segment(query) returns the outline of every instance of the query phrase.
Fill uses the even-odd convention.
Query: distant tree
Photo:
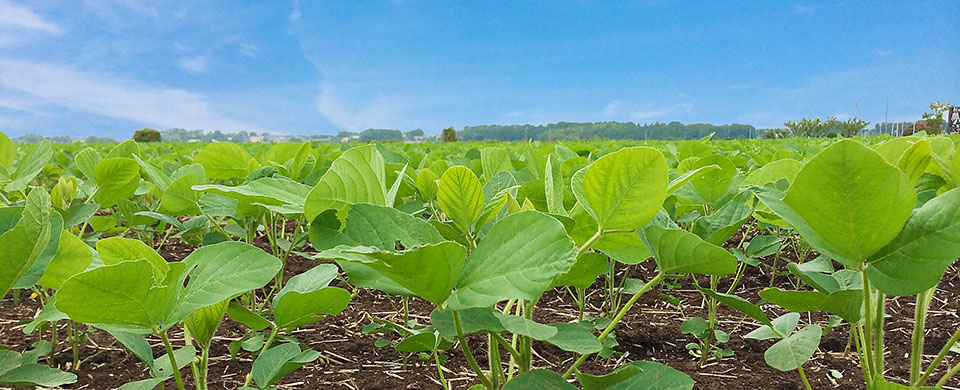
[[[944,129],[946,122],[943,117],[945,113],[949,112],[951,106],[949,102],[942,102],[938,101],[930,104],[929,108],[932,112],[923,114],[923,118],[925,122],[924,129],[928,134],[940,134]]]
[[[835,117],[830,117],[825,121],[819,118],[804,118],[799,121],[788,121],[783,125],[790,131],[791,136],[804,137],[812,137],[816,138],[825,137],[829,134],[831,130],[837,126],[839,122]]]
[[[133,135],[133,140],[140,142],[161,142],[161,134],[158,130],[150,128],[143,128],[145,129],[136,130]]]
[[[442,138],[443,142],[457,142],[457,134],[456,130],[452,127],[448,127],[442,131]]]
[[[853,117],[843,122],[836,121],[836,126],[843,137],[852,137],[857,135],[867,127],[870,122],[864,121],[861,118]]]
[[[379,141],[402,140],[403,136],[402,132],[398,130],[380,129],[367,129],[360,133],[360,142],[375,141]]]
[[[761,135],[765,139],[781,139],[790,137],[791,133],[790,130],[784,129],[768,129]]]

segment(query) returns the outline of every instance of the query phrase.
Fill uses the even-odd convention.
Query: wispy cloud
[[[795,14],[813,14],[816,12],[816,8],[812,6],[808,5],[800,4],[793,4],[791,8],[791,12]]]
[[[886,57],[894,53],[890,50],[880,49],[873,49],[872,54],[878,56]]]
[[[17,61],[0,61],[0,84],[37,96],[51,103],[77,111],[96,114],[108,117],[128,120],[158,127],[179,127],[229,131],[250,130],[260,130],[254,126],[224,117],[213,108],[204,95],[179,89],[170,88],[83,71],[57,64],[21,60]]]
[[[660,118],[671,115],[688,112],[693,106],[689,103],[680,103],[668,105],[656,105],[651,103],[645,104],[626,102],[619,100],[612,100],[602,111],[602,115],[611,118],[627,118],[631,120],[640,120]]]
[[[32,10],[5,0],[0,0],[0,29],[22,29],[39,31],[51,34],[60,34],[61,28],[55,24],[46,20]]]
[[[207,71],[209,67],[210,63],[210,57],[201,55],[199,56],[190,56],[181,58],[178,64],[179,67],[184,70],[191,73],[202,73]]]
[[[350,105],[345,98],[340,95],[338,89],[328,83],[320,86],[320,93],[318,97],[316,106],[318,111],[334,124],[350,131],[357,131],[369,128],[392,128],[397,126],[398,119],[404,105],[403,100],[380,96],[369,99],[367,103]]]

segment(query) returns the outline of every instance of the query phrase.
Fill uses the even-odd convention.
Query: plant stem
[[[488,334],[488,359],[490,370],[490,376],[493,389],[499,388],[500,382],[500,377],[503,375],[498,342],[494,338],[492,334]]]
[[[585,242],[579,249],[575,257],[578,258],[586,252],[602,237],[604,233],[602,228],[598,228],[598,231]]]
[[[469,365],[481,381],[483,385],[489,389],[493,390],[492,384],[490,381],[482,371],[469,348],[462,329],[462,325],[459,313],[458,311],[453,311],[453,317],[455,326],[457,333],[457,337]]]
[[[519,363],[519,373],[523,373],[529,371],[531,367],[532,357],[532,338],[528,336],[522,336],[521,340],[522,342],[522,347],[520,351],[521,359]],[[523,312],[524,318],[532,321],[533,310],[535,305],[535,301],[523,300]]]
[[[937,388],[942,388],[947,382],[951,378],[960,370],[960,363],[957,363],[939,380],[935,386]]]
[[[278,328],[272,328],[270,336],[261,349],[257,356],[257,358],[267,351],[279,332]],[[243,387],[248,387],[252,379],[252,371],[247,374]]]
[[[960,328],[958,328],[951,337],[936,357],[930,364],[927,369],[917,381],[918,385],[924,385],[929,379],[933,372],[949,352],[951,348],[960,338]]]
[[[440,380],[444,390],[449,390],[449,385],[445,379],[445,377],[443,373],[442,366],[440,362],[436,348],[435,347],[432,351]]]
[[[936,287],[917,294],[916,299],[914,318],[914,325],[911,340],[912,344],[910,374],[910,378],[909,383],[914,384],[917,382],[921,374],[921,369],[923,353],[925,324],[925,320],[934,291]]]
[[[176,384],[178,390],[184,390],[184,386],[178,367],[173,349],[171,345],[166,331],[161,332],[155,328],[155,333],[158,333],[162,340],[172,367],[173,372]]]
[[[873,360],[873,350],[875,347],[873,339],[873,312],[872,293],[870,289],[869,281],[866,272],[861,271],[861,275],[863,283],[863,290],[865,314],[864,319],[863,348],[862,354],[860,355],[861,365],[866,364],[867,370],[867,377],[864,378],[866,382],[871,383],[874,377],[877,373]]]
[[[811,386],[806,376],[802,367],[798,367],[797,369],[800,376],[807,390],[812,390]]]
[[[612,332],[615,327],[630,309],[643,294],[658,284],[664,279],[665,275],[661,272],[657,276],[646,283],[621,309],[611,322],[597,338],[602,342]],[[568,379],[576,370],[591,354],[585,354],[580,356],[576,362],[563,374],[563,379]]]

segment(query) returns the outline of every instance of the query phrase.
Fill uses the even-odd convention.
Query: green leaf
[[[686,334],[690,334],[698,337],[702,337],[709,328],[709,326],[705,319],[698,317],[694,317],[686,319],[682,322],[680,329],[681,333]]]
[[[90,324],[102,324],[138,327],[141,332],[147,332],[159,323],[167,303],[168,296],[166,287],[154,287],[154,268],[147,260],[133,260],[97,268],[76,275],[66,281],[57,294],[57,308],[75,321]]]
[[[11,174],[12,182],[6,185],[6,192],[22,191],[26,190],[30,183],[39,175],[43,168],[50,160],[52,156],[52,147],[50,141],[45,140],[34,145],[19,161],[16,170]]]
[[[252,377],[259,387],[263,389],[284,377],[291,372],[304,365],[317,359],[321,353],[311,350],[301,351],[299,344],[295,343],[286,343],[272,347],[266,351],[255,360],[251,371]]]
[[[191,314],[184,319],[184,324],[190,332],[191,337],[202,347],[209,346],[224,316],[230,300],[225,300],[218,303],[202,308]]]
[[[776,338],[782,338],[793,333],[799,321],[800,313],[792,312],[781,316],[772,321],[772,325],[762,325],[744,336],[744,338],[759,340],[764,340]]]
[[[563,186],[563,176],[561,171],[560,162],[552,154],[548,154],[544,178],[545,190],[547,207],[547,211],[552,214],[566,215],[567,213],[564,207]]]
[[[464,232],[470,232],[473,224],[481,215],[484,204],[484,198],[480,181],[471,170],[463,166],[455,166],[448,169],[441,177],[438,188],[437,200],[442,211]]]
[[[45,302],[41,311],[37,316],[24,327],[23,334],[29,334],[34,332],[38,327],[44,323],[53,322],[70,318],[65,314],[56,309],[56,295],[53,295]]]
[[[760,307],[738,296],[730,294],[720,293],[707,289],[699,289],[701,292],[710,297],[716,299],[721,303],[734,309],[760,322],[765,325],[771,326],[772,324],[768,317],[763,312]]]
[[[558,332],[558,328],[550,325],[541,324],[529,319],[520,316],[504,314],[498,311],[494,310],[493,315],[498,319],[505,330],[511,333],[530,337],[537,340],[546,340],[556,336]]]
[[[713,204],[722,198],[727,191],[731,187],[733,177],[737,174],[737,167],[725,156],[719,154],[715,154],[701,158],[695,162],[692,168],[698,168],[713,165],[718,165],[720,169],[706,172],[695,179],[691,180],[691,184],[703,200],[707,203]]]
[[[694,234],[680,229],[664,229],[658,226],[650,225],[642,230],[641,237],[654,254],[660,268],[660,272],[669,273],[692,273],[722,276],[736,272],[737,260],[733,255],[721,247],[705,242]]]
[[[197,351],[193,345],[187,345],[174,351],[174,356],[177,363],[177,370],[180,370],[188,365],[195,359]],[[155,359],[154,376],[162,378],[171,378],[173,375],[173,369],[168,354],[165,354]]]
[[[861,319],[862,299],[862,290],[840,290],[829,294],[825,294],[817,291],[790,291],[777,288],[768,288],[759,292],[760,296],[769,303],[775,304],[789,311],[801,312],[816,311],[826,311],[839,316],[851,323],[856,323]]]
[[[436,198],[438,190],[438,182],[441,178],[435,173],[429,169],[424,168],[419,171],[415,179],[415,183],[418,190],[424,199],[431,200]]]
[[[229,317],[235,321],[245,325],[256,331],[262,330],[268,327],[272,326],[271,322],[264,318],[258,314],[252,312],[244,306],[235,302],[230,302],[227,308],[226,313]]]
[[[165,191],[170,185],[172,181],[171,177],[160,169],[145,161],[135,154],[131,154],[133,158],[138,164],[148,175],[151,180],[161,191]]]
[[[580,354],[590,354],[599,352],[602,348],[601,344],[597,337],[593,334],[591,326],[575,323],[556,323],[549,325],[557,329],[556,335],[543,340],[566,351],[574,352]]]
[[[719,165],[712,165],[702,166],[685,172],[670,181],[667,192],[668,195],[672,194],[692,180],[696,179],[709,172],[721,169]]]
[[[466,255],[466,248],[455,242],[449,241],[444,241],[436,244],[430,244],[397,253],[392,252],[356,250],[352,252],[364,255],[373,260],[364,263],[410,291],[438,306],[442,305],[458,282]]]
[[[67,384],[75,383],[77,379],[77,375],[43,365],[27,363],[14,368],[0,374],[0,384],[9,385],[36,386],[48,388],[57,387]]]
[[[907,177],[898,169],[888,164],[875,152],[853,140],[845,139],[828,147],[814,157],[797,176],[783,200],[819,237],[829,248],[820,252],[834,253],[856,264],[861,263],[896,237],[906,221],[916,201],[916,195]],[[811,241],[811,245],[817,250],[817,242]],[[794,223],[782,215],[789,222]]]
[[[491,332],[498,333],[506,331],[500,319],[496,317],[492,308],[488,307],[483,308],[476,308],[459,311],[461,319],[462,330],[465,334],[481,332]],[[457,334],[453,318],[453,310],[446,310],[434,309],[430,317],[431,323],[442,336],[449,338],[456,337]]]
[[[395,349],[400,352],[409,353],[431,351],[436,348],[437,340],[437,336],[433,331],[421,333],[402,339],[395,347]]]
[[[406,248],[441,242],[443,238],[434,226],[422,218],[416,217],[393,208],[366,204],[357,204],[352,207],[341,232],[339,221],[334,218],[317,218],[312,224],[310,230],[310,240],[313,246],[319,250],[330,249],[340,245],[373,247],[383,250],[394,250],[399,241]]]
[[[191,188],[198,182],[198,177],[193,174],[188,174],[173,181],[164,191],[161,197],[161,202],[162,210],[166,213],[174,215],[188,215],[200,213],[199,202],[201,193]]]
[[[203,166],[207,177],[214,179],[220,179],[243,178],[252,172],[260,168],[260,165],[252,155],[237,144],[225,142],[217,142],[209,145],[203,149],[194,156],[194,162]]]
[[[335,160],[308,195],[304,205],[305,215],[308,221],[313,221],[321,212],[331,209],[337,210],[339,219],[344,221],[349,206],[353,204],[364,203],[382,206],[386,206],[387,191],[385,181],[385,165],[383,157],[377,150],[375,145],[366,145],[353,148],[345,152]]]
[[[198,248],[183,260],[189,275],[189,281],[164,319],[164,329],[174,325],[193,312],[247,291],[262,287],[275,276],[282,266],[280,260],[258,248],[245,243],[230,241]]]
[[[51,235],[51,215],[49,195],[41,188],[35,188],[27,196],[21,217],[15,226],[10,230],[0,235],[0,296],[6,295],[13,286],[26,274],[42,255],[49,243]]]
[[[193,186],[194,190],[218,194],[253,203],[259,203],[267,205],[289,205],[301,207],[305,202],[312,189],[306,185],[284,178],[265,177],[237,186],[211,185],[201,185]]]
[[[480,150],[482,171],[485,181],[489,181],[495,174],[501,171],[511,171],[512,167],[510,161],[510,157],[506,149],[499,147],[487,147]]]
[[[596,376],[578,372],[577,378],[584,390],[624,390],[633,389],[656,390],[691,390],[695,382],[687,375],[666,365],[654,362],[644,361],[634,361],[609,374],[601,376]]]
[[[822,335],[822,330],[819,325],[809,325],[786,338],[779,341],[769,348],[764,354],[764,359],[766,363],[772,367],[781,371],[791,371],[800,367],[810,359],[816,351]]]
[[[52,212],[49,224],[50,236],[46,245],[37,259],[27,271],[17,282],[13,288],[28,289],[33,287],[40,279],[57,253],[59,248],[60,234],[63,230],[63,220],[58,212]]]
[[[602,254],[594,252],[584,252],[576,261],[569,271],[559,276],[552,282],[551,287],[568,286],[573,286],[582,288],[586,288],[592,285],[596,280],[598,275],[604,271],[608,264],[607,257]]]
[[[599,227],[604,230],[632,230],[644,225],[656,215],[666,196],[668,176],[667,172],[668,168],[662,154],[655,149],[644,147],[629,147],[601,157],[590,165],[584,175],[582,185],[583,197],[596,217]]]
[[[8,136],[0,132],[0,166],[6,170],[12,169],[12,165],[17,154],[17,149],[16,145],[8,137]]]
[[[37,283],[42,286],[55,290],[58,290],[67,279],[85,270],[90,264],[93,258],[93,254],[88,246],[81,240],[72,234],[65,230],[61,230],[57,253],[47,266],[41,278]]]
[[[86,147],[75,155],[75,163],[78,170],[88,179],[95,179],[95,169],[96,165],[103,160],[99,152],[92,148]]]
[[[868,261],[867,274],[874,286],[886,294],[901,296],[913,295],[936,286],[941,279],[944,272],[960,255],[960,187],[946,192],[934,198],[913,212],[900,233],[893,241],[873,255]]]
[[[692,228],[692,232],[699,236],[709,243],[716,245],[723,245],[728,240],[736,234],[753,213],[754,209],[753,204],[755,201],[751,192],[742,192],[725,204],[712,214],[697,219]]]
[[[920,140],[907,149],[897,162],[896,166],[907,175],[907,177],[911,183],[916,182],[925,172],[932,159],[930,143],[926,140]]]
[[[134,159],[126,158],[118,158],[105,159],[97,164],[94,171],[94,176],[98,189],[95,196],[96,201],[104,208],[111,207],[120,199],[126,199],[132,197],[135,193],[140,182],[140,168]]]
[[[346,308],[351,298],[351,294],[346,290],[335,287],[326,287],[321,289],[304,293],[293,291],[287,293],[280,298],[275,306],[274,319],[279,329],[290,329],[312,323],[324,319],[316,314],[327,315],[338,314]]]
[[[762,186],[768,183],[775,183],[781,179],[785,179],[789,182],[793,182],[798,174],[804,166],[800,161],[789,159],[781,159],[766,164],[750,173],[744,180],[743,185],[757,185]]]
[[[113,265],[126,261],[142,259],[147,260],[154,269],[154,277],[156,281],[162,280],[167,273],[169,266],[165,259],[158,254],[155,250],[139,240],[124,238],[119,236],[98,240],[96,246],[98,255],[105,265]]]
[[[575,247],[560,222],[549,216],[533,210],[510,215],[494,225],[464,264],[457,288],[450,296],[446,304],[450,309],[459,310],[475,307],[486,307],[506,299],[536,299],[549,287],[554,278],[567,272],[575,262]]]
[[[539,369],[526,372],[518,375],[506,384],[502,390],[575,390],[578,388],[569,383],[558,374],[548,370]]]

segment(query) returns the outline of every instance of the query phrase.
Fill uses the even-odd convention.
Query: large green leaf
[[[462,231],[467,232],[472,231],[472,225],[482,213],[484,204],[484,197],[479,179],[471,170],[463,166],[455,166],[448,169],[441,177],[438,188],[437,199],[441,209]]]
[[[191,314],[184,319],[184,325],[189,331],[191,336],[201,347],[205,346],[209,346],[226,312],[230,300],[225,300],[218,303],[202,308]]]
[[[466,255],[466,248],[456,242],[448,241],[421,246],[400,252],[372,251],[359,248],[353,252],[364,255],[372,260],[364,263],[412,292],[438,306],[442,305],[458,282]]]
[[[760,296],[769,303],[777,305],[789,311],[797,312],[824,311],[840,316],[849,323],[855,323],[860,321],[863,304],[863,291],[850,289],[836,291],[828,294],[815,291],[798,291],[782,290],[778,288],[768,288],[759,292]]]
[[[762,186],[768,183],[775,183],[781,179],[785,179],[789,182],[793,182],[798,174],[804,166],[800,161],[789,159],[783,159],[771,162],[751,172],[747,176],[742,184],[745,185],[758,185]]]
[[[344,221],[349,205],[363,203],[386,206],[387,189],[385,182],[385,165],[383,157],[377,150],[376,145],[365,145],[350,149],[337,158],[308,195],[304,205],[305,215],[308,221],[312,221],[322,212],[329,209],[337,210],[340,219]]]
[[[960,187],[946,192],[936,197],[914,211],[897,237],[868,260],[867,274],[874,286],[887,294],[904,296],[916,294],[934,287],[941,279],[944,271],[960,257]]]
[[[483,178],[488,182],[495,174],[501,171],[511,171],[512,167],[510,161],[510,157],[506,149],[499,147],[487,147],[480,150]]]
[[[5,170],[9,171],[12,167],[13,162],[17,154],[17,147],[8,137],[8,136],[0,132],[0,166]]]
[[[48,265],[38,283],[42,286],[56,290],[70,277],[83,271],[89,266],[93,259],[93,255],[89,247],[81,240],[66,230],[61,230],[57,253]]]
[[[507,383],[502,390],[575,390],[578,388],[571,384],[558,374],[548,370],[539,369],[526,372],[518,375]]]
[[[656,390],[689,390],[693,388],[694,382],[689,376],[664,364],[647,361],[634,361],[607,375],[597,376],[586,374],[581,372],[577,374],[577,378],[584,390],[628,390],[633,389]]]
[[[135,160],[128,158],[122,158],[118,157],[103,160],[97,164],[94,170],[94,176],[98,188],[95,199],[104,208],[113,206],[118,199],[126,199],[132,197],[135,193],[140,182],[140,167]]]
[[[323,319],[322,315],[331,315],[339,313],[346,308],[351,298],[351,294],[346,290],[335,287],[325,287],[317,290],[306,292],[291,291],[281,297],[275,306],[274,319],[279,329],[290,329],[306,325]]]
[[[33,266],[42,255],[48,245],[52,234],[60,234],[51,232],[51,212],[49,195],[41,188],[36,188],[27,195],[26,203],[18,222],[12,229],[0,235],[0,297],[4,296]]]
[[[351,207],[350,212],[341,231],[338,221],[334,218],[318,218],[310,227],[310,240],[313,246],[319,250],[329,249],[339,245],[356,246],[367,246],[385,250],[395,250],[398,242],[408,248],[428,244],[441,242],[443,238],[434,226],[425,220],[403,212],[393,208],[366,204],[358,204]]]
[[[552,154],[547,156],[547,163],[544,176],[545,192],[546,196],[547,210],[549,213],[563,215],[567,214],[563,201],[563,176],[561,171],[560,162]]]
[[[168,264],[164,258],[159,255],[156,251],[141,241],[122,237],[113,237],[104,239],[98,241],[96,246],[98,254],[104,265],[111,265],[126,261],[143,259],[148,261],[154,268],[155,279],[159,281],[164,278],[169,268]]]
[[[765,351],[764,356],[765,362],[772,367],[781,371],[791,371],[797,369],[812,357],[818,347],[822,334],[822,330],[819,325],[809,325],[786,338],[779,341]]]
[[[245,201],[270,205],[293,205],[301,208],[311,190],[310,187],[289,179],[265,177],[237,186],[211,185],[202,185],[194,186],[193,190],[215,193]]]
[[[916,195],[907,177],[898,169],[888,164],[875,152],[855,141],[846,139],[829,146],[811,160],[797,176],[783,200],[829,247],[825,251],[837,254],[854,263],[861,263],[896,237],[906,221],[916,201]],[[815,242],[811,241],[811,245],[818,249]],[[780,216],[792,223],[786,216]]]
[[[163,324],[166,329],[174,325],[193,312],[253,289],[260,288],[274,277],[281,268],[282,264],[280,260],[259,248],[245,243],[228,241],[222,243],[200,247],[187,256],[182,262],[186,265],[189,281],[169,310]]]
[[[284,376],[304,365],[317,359],[321,353],[308,349],[302,352],[300,345],[295,343],[286,343],[275,346],[266,351],[255,360],[251,371],[251,375],[253,379],[260,388],[265,389],[273,383],[279,380]]]
[[[558,330],[555,335],[546,339],[545,341],[567,351],[583,354],[598,353],[602,348],[601,343],[593,332],[592,326],[588,326],[584,324],[572,323],[555,323],[550,325]]]
[[[495,224],[464,264],[457,288],[445,304],[452,310],[490,306],[502,300],[516,298],[535,299],[548,289],[554,278],[567,272],[575,262],[575,245],[566,234],[562,224],[550,216],[534,211],[527,211],[511,215]]]
[[[646,245],[653,253],[654,257],[657,261],[661,272],[668,273],[692,273],[722,276],[736,272],[737,266],[737,260],[732,254],[721,247],[708,243],[692,233],[679,229],[666,229],[653,225],[644,228],[640,233]]]
[[[49,224],[50,235],[47,243],[40,255],[27,271],[15,284],[12,288],[27,289],[32,288],[41,278],[48,268],[49,264],[58,252],[60,239],[61,235],[59,233],[63,231],[63,219],[58,212],[52,212]]]
[[[77,378],[75,374],[62,371],[58,369],[35,363],[26,363],[1,373],[0,374],[0,384],[8,385],[37,386],[47,388],[52,388],[76,382]],[[7,353],[16,353],[9,350]]]
[[[203,166],[208,177],[214,179],[222,179],[241,178],[245,177],[252,172],[260,168],[260,165],[252,155],[237,144],[225,142],[217,142],[209,145],[203,149],[194,156],[194,162]]]
[[[584,175],[582,183],[583,197],[596,217],[599,227],[604,230],[632,230],[644,225],[656,215],[666,196],[668,180],[668,167],[662,154],[655,149],[644,147],[629,147],[601,157],[588,167]]]
[[[147,260],[133,260],[97,268],[75,275],[65,282],[57,294],[57,309],[68,315],[75,321],[90,324],[118,325],[135,327],[141,332],[147,332],[160,322],[168,302],[168,287],[154,285],[154,268]]]
[[[704,157],[696,161],[691,168],[698,168],[713,165],[717,165],[721,169],[709,171],[690,181],[692,186],[706,203],[712,204],[721,199],[733,183],[732,179],[737,172],[737,168],[726,156],[719,154]]]
[[[198,177],[194,174],[186,174],[172,182],[163,192],[161,199],[161,206],[163,211],[172,215],[187,215],[200,213],[199,204],[201,193],[191,188],[198,183]]]
[[[736,234],[753,213],[754,209],[753,205],[755,201],[751,192],[742,192],[725,204],[712,214],[697,219],[693,226],[692,231],[709,243],[716,245],[722,245],[728,241],[734,234]]]
[[[16,170],[11,174],[12,182],[6,185],[6,191],[10,192],[15,191],[24,191],[28,186],[50,160],[52,156],[52,147],[50,141],[45,140],[34,145],[20,160],[17,165]]]

